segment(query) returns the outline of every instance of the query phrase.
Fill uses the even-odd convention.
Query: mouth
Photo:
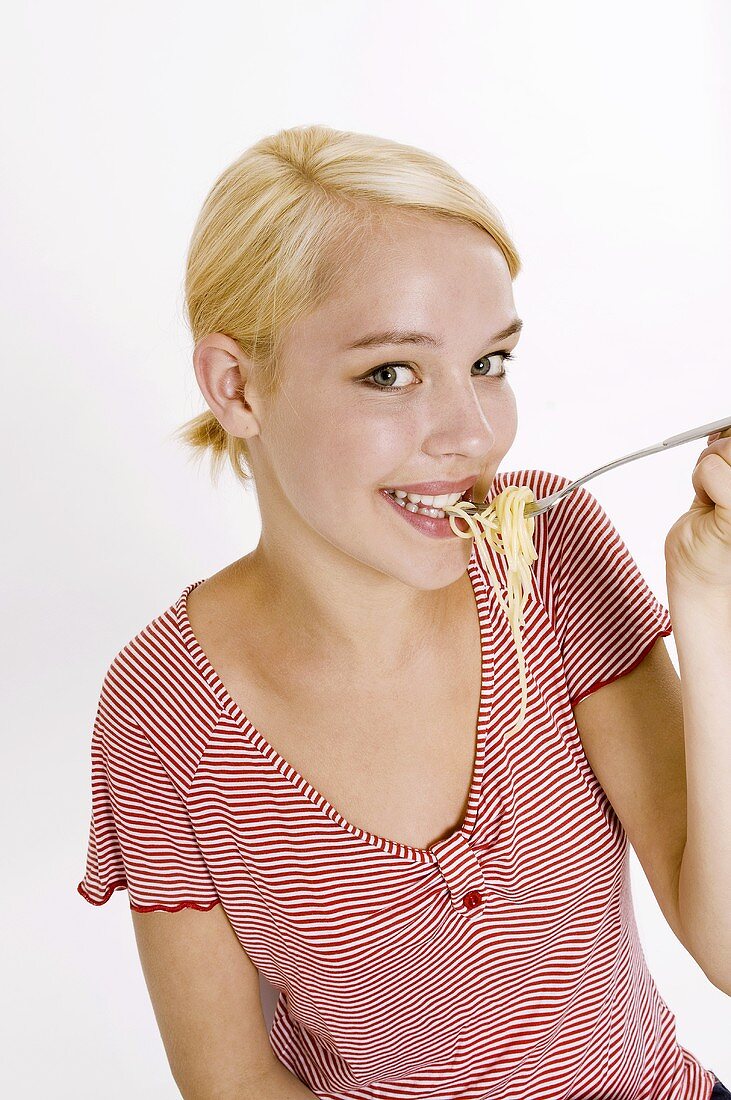
[[[463,518],[446,512],[444,508],[424,508],[406,498],[397,498],[394,492],[381,488],[379,493],[393,513],[414,530],[432,538],[453,540],[458,538],[458,532],[468,533],[469,527]],[[466,492],[459,497],[466,496]],[[453,501],[456,494],[452,494]]]
[[[448,518],[451,509],[463,502],[472,503],[473,484],[461,493],[442,494],[433,496],[409,493],[404,490],[384,488],[379,490],[400,507],[405,509],[414,514],[427,516],[433,519],[443,520]]]

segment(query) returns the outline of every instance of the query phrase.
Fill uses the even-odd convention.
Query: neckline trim
[[[368,844],[397,857],[420,863],[437,861],[440,850],[454,844],[457,837],[468,840],[475,828],[484,781],[487,733],[491,717],[494,692],[494,657],[492,643],[493,636],[489,608],[491,589],[478,564],[474,541],[467,568],[477,609],[481,650],[481,681],[476,733],[476,745],[466,812],[459,826],[427,848],[419,848],[372,833],[351,823],[302,775],[284,758],[254,725],[233,699],[202,648],[191,626],[187,610],[187,596],[208,578],[204,577],[186,586],[175,603],[176,617],[179,631],[192,660],[225,711],[251,744],[309,801],[341,828]]]

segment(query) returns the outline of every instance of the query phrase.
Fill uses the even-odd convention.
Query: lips
[[[459,481],[451,482],[439,481],[416,483],[409,485],[392,485],[384,486],[385,489],[417,494],[423,496],[438,496],[456,493],[463,494],[468,490],[472,489],[480,475],[474,475]]]
[[[411,511],[398,503],[396,499],[384,489],[379,492],[392,508],[397,509],[403,521],[410,526],[421,530],[425,534],[440,539],[455,537],[448,514],[442,518],[430,516],[424,513]],[[460,530],[468,526],[461,523],[457,516],[457,525]]]

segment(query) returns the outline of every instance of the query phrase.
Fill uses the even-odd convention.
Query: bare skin
[[[318,661],[301,646],[294,623],[280,637],[273,631],[262,612],[252,613],[230,597],[246,572],[247,559],[207,580],[189,595],[188,614],[194,633],[233,700],[273,747],[350,823],[375,835],[424,849],[459,827],[465,815],[474,763],[481,676],[481,654],[477,609],[468,575],[453,586],[453,598],[443,622],[434,627],[431,644],[422,644],[417,655],[386,677],[354,672],[336,657]]]
[[[471,539],[427,537],[402,519],[380,495],[380,488],[439,479],[454,481],[479,473],[478,500],[487,489],[517,433],[516,403],[498,352],[514,350],[518,334],[494,343],[490,338],[516,319],[510,276],[503,254],[487,234],[472,226],[399,213],[371,237],[336,297],[290,329],[284,353],[284,391],[269,404],[256,391],[255,370],[235,342],[219,332],[200,341],[193,355],[198,382],[210,407],[227,430],[249,441],[263,530],[257,549],[209,578],[189,595],[188,612],[193,632],[232,698],[266,739],[352,824],[380,836],[424,849],[453,830],[463,820],[473,767],[480,684],[480,643],[477,610],[467,570]],[[395,326],[430,333],[444,342],[440,349],[412,344],[347,351],[345,345],[366,333]],[[383,364],[398,364],[397,370],[371,376],[387,394],[358,380]]]

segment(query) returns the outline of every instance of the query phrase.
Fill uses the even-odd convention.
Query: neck
[[[300,661],[312,662],[313,667],[346,670],[369,670],[371,675],[386,674],[416,660],[440,641],[455,622],[455,609],[465,597],[472,599],[471,585],[466,574],[447,587],[426,592],[364,569],[361,583],[339,575],[336,570],[303,569],[301,564],[266,555],[261,544],[251,554],[235,563],[232,579],[252,614],[276,649],[289,637]]]

